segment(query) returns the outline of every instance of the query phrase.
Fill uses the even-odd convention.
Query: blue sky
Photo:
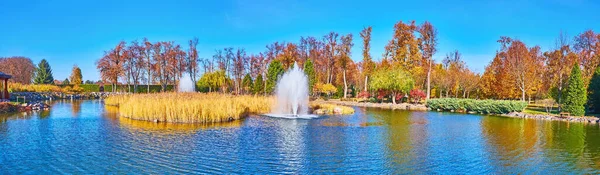
[[[530,46],[539,45],[544,51],[553,48],[555,39],[562,30],[571,38],[589,28],[600,33],[600,2],[581,0],[557,0],[535,1],[520,0],[494,1],[378,1],[359,1],[281,0],[270,0],[248,1],[243,0],[201,1],[156,1],[152,0],[134,1],[109,0],[99,1],[60,1],[2,0],[0,4],[0,56],[28,56],[36,63],[45,57],[53,68],[55,78],[61,80],[69,76],[71,67],[76,64],[82,68],[84,79],[96,80],[100,78],[94,63],[102,54],[122,40],[129,41],[146,37],[153,41],[174,41],[185,46],[189,38],[198,37],[200,57],[210,58],[216,49],[227,47],[244,47],[248,53],[257,53],[265,50],[265,45],[278,41],[297,42],[301,36],[313,36],[320,37],[333,30],[341,34],[352,33],[355,38],[352,59],[361,60],[361,42],[358,34],[364,26],[373,26],[371,55],[379,61],[385,45],[392,36],[393,26],[397,21],[416,20],[418,24],[428,19],[438,30],[439,37],[438,51],[434,58],[440,60],[448,52],[459,50],[470,68],[481,73],[494,55],[499,46],[496,41],[501,35],[521,39]]]

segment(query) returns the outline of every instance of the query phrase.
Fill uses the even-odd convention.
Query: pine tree
[[[250,93],[253,88],[253,81],[250,75],[251,74],[246,74],[243,79],[242,82],[242,87],[245,93]]]
[[[600,113],[600,66],[597,66],[597,67],[591,79],[590,83],[588,87],[588,109],[594,109],[595,114],[596,113]]]
[[[259,93],[263,92],[264,87],[263,84],[264,84],[263,82],[263,78],[262,74],[258,74],[258,75],[255,81],[253,88],[253,93],[256,94],[261,94]]]
[[[75,65],[72,70],[72,72],[70,78],[71,79],[70,83],[73,84],[77,85],[82,84],[82,78],[81,69],[77,66]]]
[[[64,85],[69,85],[70,83],[69,79],[67,78],[61,83]]]
[[[582,74],[578,64],[574,64],[571,74],[568,81],[568,85],[566,90],[564,104],[563,102],[564,111],[568,112],[575,116],[583,116],[585,113],[585,105],[587,101],[587,92],[586,92],[582,77]]]
[[[304,64],[303,67],[304,72],[307,76],[309,81],[309,91],[312,93],[314,86],[316,82],[316,76],[313,63],[311,59],[307,59]]]
[[[34,84],[53,84],[54,80],[53,76],[52,75],[52,71],[50,66],[48,62],[44,59],[42,59],[38,65],[35,76],[34,80]]]
[[[266,89],[267,93],[272,93],[274,90],[278,79],[280,75],[284,74],[284,70],[282,65],[279,61],[275,60],[269,64],[269,66],[267,72],[267,82]]]

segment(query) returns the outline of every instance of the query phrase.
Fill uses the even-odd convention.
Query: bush
[[[437,109],[445,111],[454,111],[463,110],[466,112],[474,112],[484,114],[504,114],[512,112],[520,112],[524,110],[528,103],[522,101],[500,100],[481,100],[469,99],[447,98],[439,98],[437,99],[431,99],[427,101],[427,106],[433,109]]]
[[[414,89],[410,91],[409,95],[413,102],[416,103],[420,102],[420,101],[426,97],[426,93],[419,89]]]

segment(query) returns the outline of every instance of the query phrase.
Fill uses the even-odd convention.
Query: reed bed
[[[243,95],[241,96],[213,93],[206,94],[202,93],[157,93],[155,94],[112,95],[105,99],[105,104],[119,107],[118,111],[120,116],[133,119],[140,120],[160,122],[181,123],[213,123],[237,120],[249,114],[253,114],[268,113],[275,100],[271,97]]]

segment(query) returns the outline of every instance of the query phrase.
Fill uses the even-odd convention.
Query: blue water
[[[112,108],[105,108],[101,101],[63,101],[54,103],[51,111],[47,112],[0,116],[0,174],[207,174],[283,174],[472,174],[514,174],[518,173],[529,174],[600,173],[600,128],[596,125],[516,119],[491,116],[469,115],[448,113],[395,111],[357,108],[353,116],[325,116],[317,119],[299,120],[252,116],[241,121],[215,125],[193,125],[154,123],[119,118]]]

